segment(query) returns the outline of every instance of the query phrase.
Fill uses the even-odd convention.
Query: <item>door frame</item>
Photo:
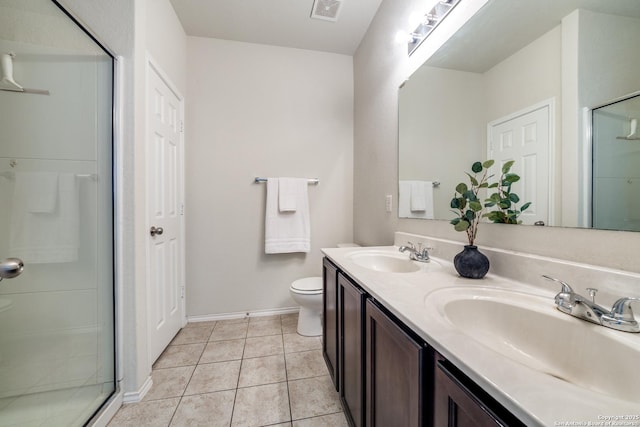
[[[149,160],[149,142],[148,138],[150,126],[149,113],[147,103],[149,96],[149,77],[152,72],[158,76],[174,94],[179,101],[180,107],[181,126],[178,152],[180,156],[177,187],[178,193],[177,198],[180,204],[179,223],[179,252],[178,257],[180,265],[178,267],[178,276],[181,299],[181,327],[185,326],[187,322],[186,311],[186,281],[185,266],[186,262],[185,251],[185,189],[184,185],[185,181],[184,124],[185,100],[183,96],[160,65],[147,51],[145,57],[145,138],[144,142],[145,164],[145,227],[143,231],[146,237],[151,225],[149,221],[149,181],[148,173],[150,169]],[[147,317],[147,342],[149,342],[149,307],[151,303],[149,290],[150,286],[149,282],[151,265],[151,257],[149,245],[145,242],[145,256],[147,287],[146,297]],[[146,351],[150,367],[153,362],[150,352]]]
[[[582,136],[581,143],[579,147],[580,161],[580,172],[579,176],[582,187],[579,192],[580,195],[578,212],[580,216],[578,219],[577,227],[588,228],[593,228],[593,134],[593,111],[600,108],[640,95],[640,91],[635,91],[628,94],[617,97],[604,103],[589,107],[582,107]]]
[[[548,112],[548,157],[549,171],[548,194],[548,217],[546,226],[554,226],[556,222],[555,201],[556,193],[555,189],[556,177],[555,155],[556,145],[555,137],[556,117],[556,101],[554,97],[542,101],[487,123],[487,128],[486,151],[488,159],[491,151],[490,143],[493,135],[493,127],[498,125],[504,122],[512,120],[523,115],[529,114],[546,107]]]
[[[582,130],[583,140],[579,142],[581,148],[579,148],[580,157],[579,162],[579,181],[581,188],[578,194],[579,197],[577,226],[585,228],[593,228],[593,111],[604,106],[589,108],[585,106],[582,110]]]

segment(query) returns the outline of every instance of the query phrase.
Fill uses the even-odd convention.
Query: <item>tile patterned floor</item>
[[[296,333],[297,314],[246,319],[191,323],[181,330],[153,366],[153,386],[141,403],[123,405],[108,426],[214,426],[343,427],[348,426],[321,352],[321,337],[302,337]]]

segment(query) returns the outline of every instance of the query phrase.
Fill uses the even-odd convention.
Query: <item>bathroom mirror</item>
[[[449,206],[456,184],[467,180],[465,173],[474,161],[490,158],[501,160],[516,159],[513,170],[523,178],[513,188],[523,202],[532,201],[531,208],[521,218],[526,225],[541,221],[546,225],[593,228],[592,175],[593,153],[610,156],[601,150],[592,150],[591,130],[593,110],[630,97],[640,91],[640,57],[637,53],[637,44],[640,40],[640,2],[633,0],[489,0],[485,6],[466,23],[403,84],[399,93],[399,217],[450,220],[453,216]],[[622,190],[640,175],[640,143],[616,138],[629,135],[640,116],[640,112],[627,107],[612,127],[607,144],[628,144],[630,157],[638,157],[638,166],[625,169],[631,171],[610,187]],[[412,210],[410,192],[406,183],[427,183],[427,209]],[[617,216],[633,218],[640,218],[640,212],[629,212]],[[630,230],[635,229],[617,221],[616,229]],[[633,209],[619,204],[610,209]]]

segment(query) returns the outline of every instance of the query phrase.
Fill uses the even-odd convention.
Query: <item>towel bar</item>
[[[89,179],[93,181],[97,181],[99,175],[95,174],[75,174],[76,178],[85,178]],[[16,174],[12,171],[6,171],[4,172],[0,172],[0,177],[4,178],[8,180],[14,180]]]
[[[254,183],[263,183],[268,181],[268,178],[255,177]],[[319,178],[310,178],[309,180],[308,178],[308,183],[314,185],[319,184]]]

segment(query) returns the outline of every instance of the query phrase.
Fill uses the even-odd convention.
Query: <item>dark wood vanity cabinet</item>
[[[364,357],[363,337],[364,305],[367,294],[342,273],[338,273],[338,313],[339,335],[339,391],[344,410],[351,425],[357,427],[363,427],[365,411],[364,404],[364,380],[363,371]]]
[[[525,427],[525,425],[514,416],[442,356],[436,353],[434,357],[435,365],[434,410],[434,427],[440,427]]]
[[[338,391],[346,417],[351,427],[496,427],[524,427],[523,423],[423,340],[325,257],[323,264],[324,293],[323,304],[323,352],[326,363]]]
[[[404,329],[372,299],[368,299],[366,303],[365,326],[366,360],[365,364],[366,404],[367,412],[366,419],[366,427],[409,426],[431,426],[431,406],[429,401],[431,396],[429,368],[433,364],[429,362],[431,354],[425,344]]]
[[[338,268],[326,258],[323,261],[323,355],[336,390],[339,390],[338,337],[338,287],[337,283],[338,279]]]

